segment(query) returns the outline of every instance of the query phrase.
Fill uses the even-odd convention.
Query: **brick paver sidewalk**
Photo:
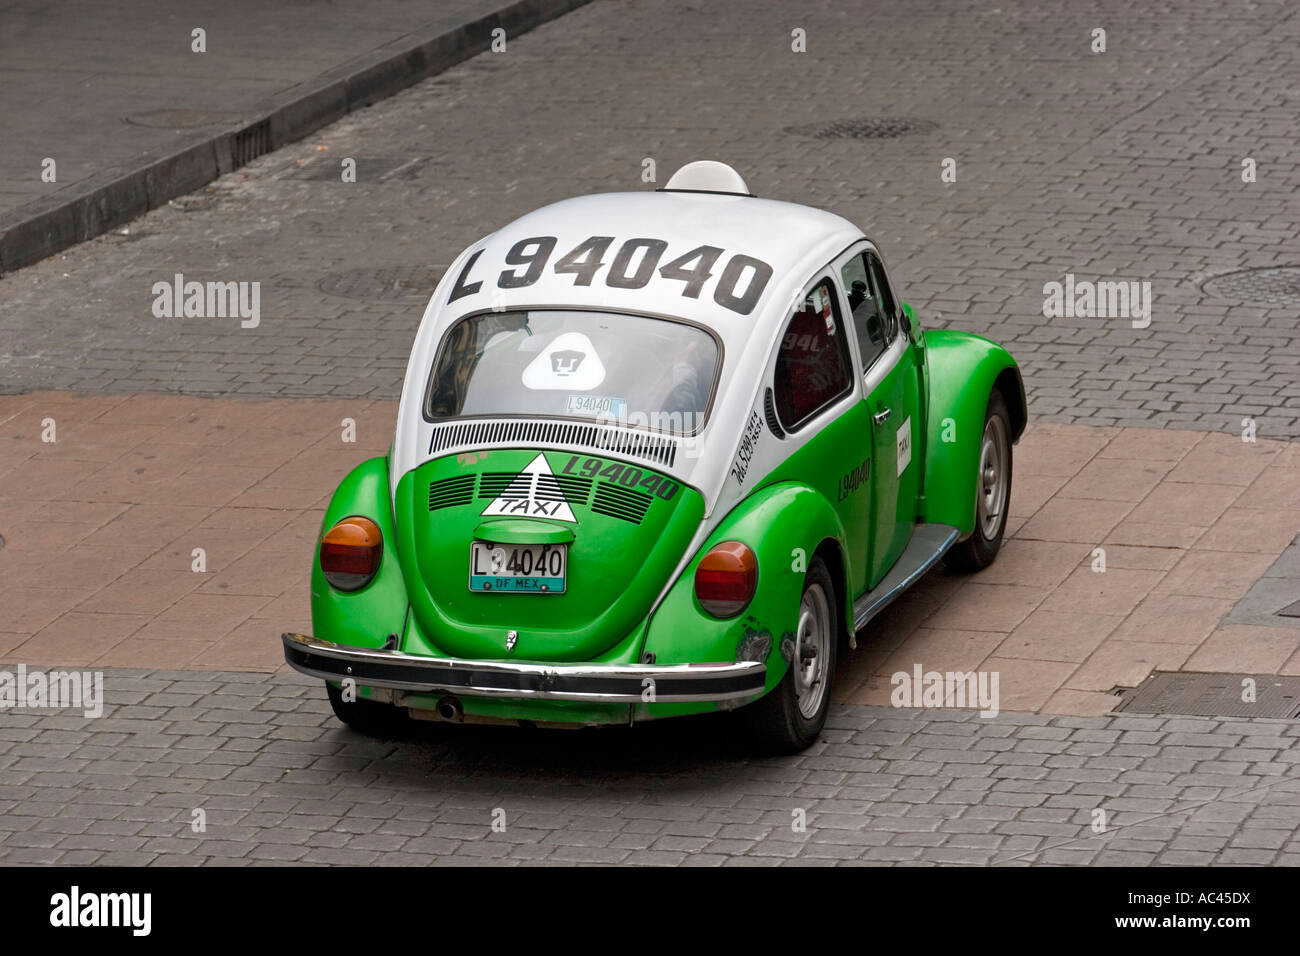
[[[324,505],[339,480],[364,458],[386,452],[397,410],[391,402],[341,401],[248,402],[167,396],[85,397],[41,393],[0,399],[0,607],[0,662],[271,670],[284,666],[277,637],[283,630],[309,631],[308,574]],[[871,625],[840,678],[839,697],[851,703],[888,704],[890,675],[901,670],[997,670],[1004,710],[1102,714],[1118,703],[1110,689],[1139,684],[1154,669],[1300,674],[1300,629],[1277,617],[1273,625],[1220,623],[1300,530],[1300,446],[1208,433],[1032,424],[1017,450],[1008,543],[993,568],[972,577],[936,570]],[[355,420],[357,443],[342,442],[344,418]],[[1105,550],[1105,573],[1095,572],[1097,547]],[[203,548],[204,572],[194,572],[196,548]],[[51,418],[57,441],[40,441]]]

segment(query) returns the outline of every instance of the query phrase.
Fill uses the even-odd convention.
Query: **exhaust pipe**
[[[436,710],[438,714],[443,720],[451,722],[462,722],[464,718],[463,706],[457,697],[449,695],[444,697],[437,703]]]

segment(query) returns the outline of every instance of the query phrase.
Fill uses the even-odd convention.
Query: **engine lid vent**
[[[473,500],[475,487],[475,475],[462,475],[430,482],[428,496],[428,505],[430,512],[438,509],[468,504]]]
[[[678,439],[664,435],[614,427],[561,422],[516,419],[511,420],[474,420],[435,424],[432,429],[428,449],[430,455],[447,454],[464,449],[480,449],[516,445],[532,447],[587,448],[642,460],[670,469],[677,458]]]

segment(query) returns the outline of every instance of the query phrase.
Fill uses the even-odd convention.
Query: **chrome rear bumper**
[[[392,650],[369,649],[336,644],[299,633],[282,634],[286,663],[304,674],[332,681],[354,679],[359,685],[429,693],[448,693],[467,696],[617,703],[719,701],[758,696],[766,685],[766,665],[758,661],[666,665],[546,664],[423,657]]]

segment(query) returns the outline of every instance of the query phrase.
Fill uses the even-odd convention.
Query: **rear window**
[[[475,416],[551,417],[624,424],[689,435],[704,426],[717,376],[720,350],[711,333],[680,322],[617,313],[555,310],[488,312],[463,319],[444,334],[431,374],[425,401],[425,419],[432,421]]]

